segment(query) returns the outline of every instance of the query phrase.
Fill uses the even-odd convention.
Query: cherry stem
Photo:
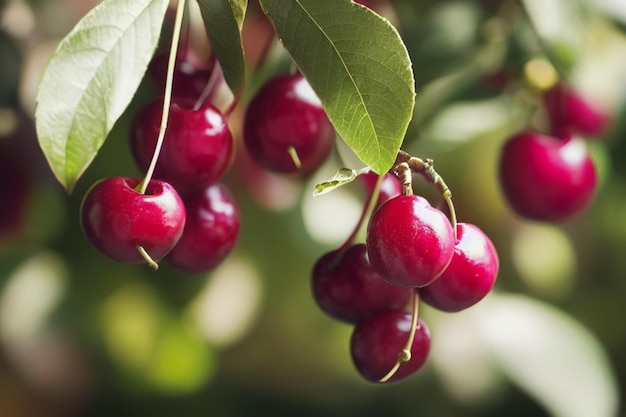
[[[379,382],[383,383],[388,381],[391,377],[393,377],[400,367],[411,359],[411,348],[413,344],[417,330],[419,329],[419,309],[420,301],[418,292],[414,290],[414,296],[412,302],[412,317],[411,326],[408,339],[404,347],[398,355],[397,361],[387,374],[380,379]]]
[[[407,153],[403,151],[399,151],[394,168],[394,172],[398,175],[398,171],[406,170],[406,165],[411,171],[421,175],[440,192],[447,204],[450,214],[450,220],[452,225],[455,241],[457,237],[457,222],[456,213],[452,199],[452,193],[442,177],[438,174],[434,168],[434,161],[431,159],[423,159],[411,156]],[[407,181],[407,174],[404,173],[405,177],[400,179],[403,181],[403,191],[406,186],[404,182]]]
[[[212,63],[211,68],[211,73],[207,82],[202,92],[199,97],[196,101],[193,107],[193,111],[196,111],[203,107],[211,95],[217,84],[219,71],[216,69],[217,61],[214,55],[211,59]]]
[[[360,217],[352,232],[338,250],[337,261],[342,257],[344,252],[353,244],[357,236],[365,224],[365,220],[369,218],[375,209],[379,196],[381,186],[385,175],[379,175],[373,189],[368,198],[361,213]]]
[[[152,258],[142,246],[138,245],[137,244],[137,249],[144,259],[145,259],[149,266],[155,270],[158,270],[159,266],[157,262]]]
[[[302,165],[301,160],[294,146],[289,146],[288,151],[289,154],[294,164],[298,170],[301,169]]]
[[[145,177],[139,184],[137,189],[140,193],[145,194],[148,185],[153,175],[162,146],[167,126],[169,115],[169,109],[171,105],[173,78],[181,32],[182,24],[186,1],[184,0],[179,0],[176,15],[169,57],[165,87],[162,116],[159,130],[159,134],[153,156]]]

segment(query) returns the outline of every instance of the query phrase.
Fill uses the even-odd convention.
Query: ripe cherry
[[[170,108],[167,128],[163,144],[155,170],[154,177],[168,182],[181,192],[189,192],[201,189],[218,181],[229,167],[233,152],[233,138],[224,116],[210,103],[199,109],[192,108],[193,102],[179,97],[174,99]],[[131,126],[130,141],[132,153],[140,169],[144,171],[148,169],[156,146],[161,123],[163,98],[157,98],[147,103],[136,115]]]
[[[166,259],[169,264],[189,273],[195,273],[208,270],[218,265],[232,250],[237,240],[240,227],[240,211],[232,195],[226,186],[218,183],[207,188],[184,196],[183,198],[187,214],[187,220],[182,236],[171,252],[167,255]]]
[[[551,123],[553,132],[559,132],[565,129],[570,129],[575,133],[585,136],[593,137],[601,135],[606,129],[608,122],[608,117],[604,114],[589,101],[581,96],[573,87],[563,84],[558,84],[543,94],[543,98],[546,110]]]
[[[583,140],[566,133],[561,137],[549,136],[531,131],[523,131],[510,138],[505,144],[501,152],[499,172],[502,189],[510,205],[517,214],[528,219],[543,221],[558,221],[566,219],[580,212],[591,202],[596,186],[596,171]]]
[[[186,216],[184,205],[179,195],[170,184],[157,180],[151,180],[148,184],[145,195],[135,189],[140,182],[139,178],[113,177],[98,181],[89,190],[83,200],[81,207],[81,222],[84,233],[93,246],[105,255],[114,260],[127,263],[141,263],[145,260],[139,252],[136,246],[142,246],[154,261],[160,259],[172,249],[182,234]]]
[[[387,375],[397,361],[399,353],[403,350],[408,340],[411,328],[412,320],[411,314],[400,310],[387,310],[378,313],[356,324],[350,340],[350,350],[353,363],[360,374],[369,381],[376,382]],[[410,348],[411,356],[410,360],[402,364],[388,382],[398,381],[411,375],[418,371],[425,363],[430,350],[430,331],[423,321],[419,320],[413,343]]]
[[[457,223],[457,241],[451,263],[437,280],[425,287],[418,289],[421,300],[438,309],[449,312],[457,312],[472,306],[485,297],[493,287],[499,270],[499,259],[494,245],[481,229],[472,224]]]
[[[183,96],[195,100],[200,97],[206,86],[216,65],[201,65],[200,60],[193,53],[189,53],[190,56],[177,60],[174,70],[173,78],[172,93],[175,96]],[[166,82],[169,57],[169,51],[165,51],[156,54],[151,61],[147,72],[156,88],[162,91]]]
[[[449,219],[440,211],[431,206],[425,198],[414,195],[402,195],[388,201],[375,211],[368,226],[366,242],[370,263],[378,273],[391,283],[403,287],[424,287],[438,278],[451,261],[455,244],[454,233]]]
[[[376,207],[380,207],[384,203],[392,198],[399,196],[402,192],[402,185],[396,176],[391,173],[385,173],[379,191],[379,195]],[[379,175],[372,171],[366,172],[368,173],[363,174],[358,177],[365,186],[369,196],[372,193],[378,180]]]
[[[244,142],[251,156],[261,165],[271,171],[283,173],[310,172],[323,163],[331,151],[335,136],[335,131],[326,114],[319,99],[305,78],[299,74],[283,75],[273,78],[262,87],[248,105],[244,120]]]
[[[312,273],[312,290],[315,301],[324,312],[337,319],[348,322],[354,323],[382,310],[393,308],[401,309],[407,305],[413,294],[411,289],[398,287],[391,284],[374,271],[367,259],[365,244],[357,244],[350,247],[342,254],[340,249],[329,252],[320,257],[314,266]]]

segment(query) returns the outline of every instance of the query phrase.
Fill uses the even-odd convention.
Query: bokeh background
[[[331,159],[315,174],[305,178],[282,177],[260,170],[240,150],[225,180],[242,210],[242,231],[233,255],[213,271],[195,275],[182,274],[164,264],[155,272],[144,266],[116,264],[100,255],[87,242],[77,222],[81,199],[91,184],[100,178],[118,175],[141,176],[130,156],[127,141],[128,122],[141,104],[159,92],[159,86],[147,80],[71,196],[54,180],[37,144],[33,121],[36,87],[47,60],[62,37],[98,2],[94,0],[1,0],[0,5],[0,417],[137,416],[242,416],[265,415],[324,416],[527,416],[602,417],[626,415],[623,396],[626,371],[626,111],[626,6],[622,0],[568,0],[482,1],[382,0],[366,2],[396,25],[412,56],[418,92],[416,113],[402,148],[413,155],[431,158],[452,190],[459,220],[479,225],[492,239],[498,249],[502,268],[494,292],[473,308],[449,315],[424,307],[421,315],[431,328],[433,349],[426,365],[417,375],[400,383],[382,386],[363,381],[354,369],[349,354],[350,327],[323,315],[310,294],[310,270],[317,257],[341,244],[353,230],[364,203],[364,191],[355,182],[323,196],[312,197],[313,185],[331,177],[339,167],[358,168],[358,161],[340,141]],[[544,129],[546,121],[537,97],[553,68],[612,118],[605,134],[587,141],[601,177],[594,203],[582,214],[560,225],[531,222],[515,217],[503,199],[497,179],[498,154],[505,138],[524,128]],[[229,120],[238,139],[245,102],[266,77],[290,67],[284,51],[275,42],[254,1],[250,3],[244,34],[251,74],[245,95]],[[211,54],[195,8],[191,8],[191,44],[201,61]],[[436,193],[416,178],[415,191],[436,200]]]

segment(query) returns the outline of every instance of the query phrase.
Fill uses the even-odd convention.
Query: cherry
[[[175,96],[181,96],[188,97],[194,100],[198,99],[203,92],[210,78],[213,71],[216,70],[217,65],[201,65],[199,58],[195,58],[195,54],[188,53],[190,56],[177,60],[174,70],[173,78],[172,93]],[[155,54],[148,68],[148,75],[155,86],[162,91],[166,81],[169,56],[169,50]]]
[[[402,185],[396,176],[391,173],[385,173],[379,190],[379,194],[376,207],[380,207],[384,203],[392,198],[399,196],[402,192]],[[370,195],[372,193],[378,180],[379,175],[372,171],[368,171],[367,173],[362,174],[358,177]]]
[[[145,260],[136,247],[142,246],[154,261],[160,259],[169,252],[181,236],[185,222],[186,214],[182,200],[174,188],[166,182],[155,180],[149,182],[144,195],[135,189],[140,183],[139,179],[124,177],[111,177],[97,182],[88,190],[81,204],[81,222],[84,233],[93,246],[105,255],[114,260],[126,263],[141,263]]]
[[[331,151],[335,136],[335,131],[326,114],[318,98],[305,78],[301,74],[276,76],[263,86],[249,103],[244,118],[244,142],[251,156],[261,165],[271,171],[283,173],[310,172],[323,163]],[[301,166],[294,159],[294,152]]]
[[[359,373],[366,379],[373,382],[379,382],[393,367],[397,361],[399,353],[403,350],[408,340],[411,328],[412,320],[411,314],[400,310],[387,310],[378,313],[364,320],[357,323],[353,331],[350,342],[350,349],[352,360]],[[430,331],[423,321],[419,320],[414,339],[410,349],[411,357],[409,361],[402,364],[388,382],[398,381],[415,373],[424,365],[430,350]]]
[[[596,186],[596,171],[583,140],[567,133],[561,137],[550,136],[531,131],[523,131],[508,139],[501,152],[499,171],[502,189],[509,204],[516,213],[525,218],[542,221],[558,221],[566,219],[582,211],[591,202]]]
[[[427,286],[417,290],[422,301],[438,309],[449,312],[457,312],[472,306],[485,297],[493,287],[498,273],[499,265],[499,259],[494,245],[481,229],[472,224],[457,223],[457,241],[452,261],[439,278]]]
[[[608,123],[608,117],[604,114],[591,103],[580,95],[573,87],[561,83],[554,86],[543,95],[544,104],[551,123],[553,132],[558,132],[564,129],[569,129],[583,136],[598,136],[603,133]]]
[[[193,102],[179,97],[173,99],[169,112],[169,118],[163,144],[155,170],[154,177],[168,182],[181,192],[189,192],[201,189],[218,181],[223,175],[231,162],[233,151],[233,138],[224,116],[213,105],[207,104],[198,110],[191,108]],[[132,153],[140,169],[147,170],[156,146],[161,123],[163,98],[156,98],[146,104],[136,115],[131,125],[130,142]]]
[[[314,298],[321,309],[330,316],[343,321],[354,323],[382,310],[393,308],[400,309],[407,305],[413,294],[411,289],[398,287],[389,283],[373,270],[367,259],[366,248],[365,244],[355,244],[342,253],[342,249],[335,250],[325,254],[315,263],[312,274],[312,290]]]
[[[187,214],[187,220],[182,236],[171,252],[167,255],[166,259],[169,264],[189,273],[195,273],[208,270],[219,264],[232,250],[236,242],[240,227],[240,211],[234,199],[226,186],[218,183],[207,188],[184,196],[183,198]]]
[[[435,208],[423,197],[414,195],[401,195],[388,201],[375,211],[368,226],[366,242],[370,263],[378,273],[391,283],[403,287],[424,287],[438,278],[451,261],[454,251],[455,240],[451,223],[443,213]]]

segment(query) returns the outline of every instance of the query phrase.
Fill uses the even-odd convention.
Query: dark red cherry
[[[396,176],[390,173],[385,173],[379,191],[379,195],[376,207],[378,207],[392,198],[399,196],[402,192],[402,185]],[[372,193],[378,180],[379,175],[372,171],[362,174],[358,177],[362,183],[364,183],[369,196]]]
[[[201,189],[218,181],[230,165],[233,152],[233,138],[224,116],[210,103],[197,110],[192,108],[193,102],[179,97],[174,99],[170,108],[168,123],[163,144],[153,177],[169,182],[180,192],[189,192]],[[163,98],[157,98],[147,103],[136,115],[131,126],[130,141],[132,153],[140,169],[146,171],[152,158],[158,138],[162,114]]]
[[[423,301],[438,309],[449,312],[457,312],[472,306],[485,297],[492,289],[497,277],[499,266],[499,259],[494,245],[481,229],[472,224],[457,223],[457,241],[451,263],[437,280],[425,287],[418,289],[418,293]]]
[[[199,98],[204,90],[210,78],[215,66],[201,64],[198,58],[194,59],[194,55],[190,54],[191,56],[177,61],[174,68],[172,91],[173,96],[183,96],[195,100]],[[163,91],[165,86],[166,81],[169,57],[169,50],[155,55],[150,64],[148,70],[150,78],[158,91]]]
[[[509,204],[516,213],[525,218],[542,221],[558,221],[566,219],[581,212],[592,200],[596,186],[596,171],[583,140],[568,134],[563,137],[550,136],[531,131],[525,131],[511,137],[505,144],[501,153],[499,170],[502,189]]]
[[[324,162],[331,150],[335,139],[335,131],[324,110],[319,99],[302,74],[277,76],[265,84],[256,94],[247,107],[244,119],[244,142],[251,156],[261,165],[271,171],[283,173],[309,172],[315,169]],[[294,150],[301,164],[299,169],[289,149]]]
[[[183,197],[187,215],[186,225],[179,241],[166,258],[168,263],[186,272],[193,273],[205,271],[213,268],[223,261],[232,250],[237,240],[240,227],[240,213],[239,208],[230,192],[226,186],[218,183],[203,190],[194,192]]]
[[[414,195],[405,196],[401,195],[388,201],[375,211],[369,222],[366,241],[370,263],[378,273],[391,283],[403,287],[424,287],[438,278],[451,261],[454,250],[455,241],[452,226],[448,218],[440,211],[431,206],[425,198]]]
[[[355,244],[342,253],[340,249],[329,252],[320,257],[314,266],[312,273],[312,290],[315,301],[324,312],[337,319],[352,323],[356,322],[382,310],[393,308],[401,309],[407,305],[413,294],[411,289],[398,287],[391,284],[374,271],[367,259],[366,248],[365,244]]]
[[[83,200],[81,207],[81,222],[84,233],[93,246],[105,255],[114,260],[127,263],[141,263],[145,261],[136,246],[142,246],[155,261],[165,256],[174,246],[182,234],[186,216],[184,205],[176,190],[170,184],[157,180],[150,181],[144,195],[135,189],[140,182],[139,178],[113,177],[98,181],[89,190]]]
[[[404,348],[408,340],[412,321],[411,314],[400,310],[387,310],[378,313],[356,324],[350,340],[350,350],[353,363],[360,374],[369,381],[376,382],[385,377],[395,364],[400,353]],[[419,320],[413,343],[410,350],[412,359],[401,365],[397,371],[387,382],[393,382],[403,379],[417,372],[426,362],[430,349],[430,331],[423,321]]]
[[[552,132],[559,132],[563,130],[571,130],[575,133],[585,136],[592,137],[601,135],[605,130],[608,124],[608,117],[597,108],[588,100],[584,98],[572,87],[564,84],[558,84],[543,94],[544,103],[551,123]]]

